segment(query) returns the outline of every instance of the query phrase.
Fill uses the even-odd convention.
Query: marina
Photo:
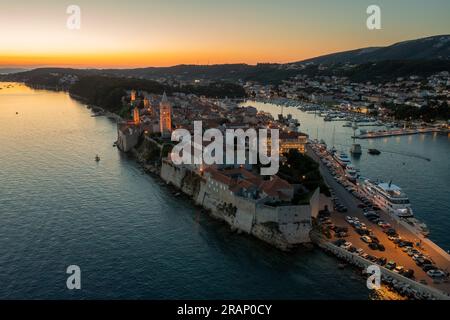
[[[390,183],[373,183],[363,179],[354,180],[347,177],[346,168],[350,163],[345,165],[335,157],[321,144],[311,144],[308,148],[308,154],[320,163],[321,172],[330,188],[335,206],[329,217],[321,220],[326,230],[347,230],[344,234],[336,233],[327,240],[318,240],[336,243],[346,243],[338,246],[350,253],[350,257],[356,256],[367,264],[375,263],[388,268],[387,262],[393,264],[399,274],[404,276],[397,280],[406,283],[410,280],[402,281],[402,278],[412,278],[417,282],[439,290],[444,298],[450,293],[450,286],[447,277],[435,276],[438,272],[429,272],[431,265],[434,269],[443,268],[442,274],[448,271],[450,266],[450,255],[432,242],[427,237],[429,232],[425,224],[414,218],[408,198],[399,187]],[[337,256],[343,256],[338,251]],[[423,286],[425,292],[430,292]],[[367,191],[370,187],[374,191]]]
[[[318,111],[308,110],[310,108],[320,108],[324,110],[328,108],[299,102],[287,111],[300,121],[300,130],[308,134],[311,141],[320,141],[340,152],[345,152],[351,155],[351,161],[353,166],[360,170],[360,174],[375,180],[392,181],[401,186],[409,197],[417,219],[426,223],[431,232],[429,236],[432,241],[443,247],[445,252],[450,249],[450,238],[446,230],[450,225],[441,215],[446,215],[450,211],[449,194],[447,182],[450,178],[446,162],[448,158],[448,150],[450,138],[445,132],[433,130],[412,135],[385,137],[381,139],[361,139],[358,148],[361,148],[361,154],[354,154],[350,151],[354,148],[353,138],[354,130],[350,127],[344,127],[336,125],[332,122],[324,122]],[[243,104],[257,107],[261,111],[268,112],[275,115],[280,113],[280,105],[255,101],[248,101]],[[384,130],[388,129],[391,123],[379,128]],[[417,172],[421,172],[420,179],[417,179]],[[300,103],[302,107],[296,107]]]

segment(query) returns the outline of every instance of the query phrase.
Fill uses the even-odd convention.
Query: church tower
[[[136,90],[131,90],[131,94],[129,95],[131,95],[130,99],[131,103],[134,103],[136,99],[137,94]]]
[[[149,109],[151,106],[150,102],[148,98],[149,97],[145,97],[143,101],[144,103],[144,108]]]
[[[162,99],[160,103],[160,127],[161,137],[166,138],[171,136],[172,128],[171,117],[172,109],[167,97],[166,93],[164,92]]]
[[[140,123],[140,115],[139,110],[136,106],[133,110],[133,121],[135,125],[139,125]]]

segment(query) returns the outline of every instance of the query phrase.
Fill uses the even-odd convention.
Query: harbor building
[[[281,131],[279,132],[280,150],[280,154],[284,154],[289,152],[291,150],[297,150],[299,153],[304,154],[306,150],[305,147],[307,143],[307,141],[308,135],[299,132],[289,131]]]
[[[119,123],[117,133],[118,131],[117,147],[124,152],[128,152],[138,144],[139,139],[141,132],[140,126],[133,123],[123,122],[125,123]]]

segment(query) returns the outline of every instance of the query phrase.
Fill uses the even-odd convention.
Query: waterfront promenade
[[[348,236],[345,240],[351,242],[355,248],[362,248],[365,252],[378,258],[384,257],[389,261],[395,261],[397,264],[414,271],[415,280],[425,283],[450,295],[450,282],[434,282],[420,267],[416,265],[412,258],[395,245],[382,230],[379,226],[369,221],[363,214],[363,210],[357,207],[362,203],[336,181],[335,181],[328,168],[322,164],[318,157],[308,145],[307,154],[319,163],[321,173],[326,183],[335,193],[340,202],[348,208],[348,212],[344,213],[332,212],[331,217],[331,221],[337,226],[348,227]],[[420,251],[429,256],[437,267],[445,271],[450,271],[450,256],[435,244],[402,224],[385,212],[379,211],[380,218],[389,223],[396,229],[398,234],[404,239],[416,242],[421,241]],[[344,220],[346,216],[358,217],[360,221],[366,224],[385,247],[385,252],[370,249],[367,244],[360,239],[361,236]],[[337,239],[330,239],[331,242]]]

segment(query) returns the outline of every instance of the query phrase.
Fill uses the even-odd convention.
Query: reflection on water
[[[430,238],[446,250],[450,249],[450,194],[450,136],[435,133],[366,140],[358,140],[363,149],[363,155],[358,159],[352,159],[355,166],[361,170],[361,174],[367,177],[386,181],[391,180],[403,188],[410,198],[416,216],[427,224],[431,230]],[[332,145],[333,140],[337,149],[349,153],[349,148],[352,143],[351,137],[353,132],[351,128],[341,127],[345,122],[326,122],[319,116],[300,111],[295,108],[284,108],[285,114],[290,113],[301,122],[301,131],[309,134],[312,139],[323,139],[328,145]],[[269,112],[275,116],[280,112],[280,106],[249,101],[243,105],[251,105],[263,111]],[[378,156],[372,156],[366,153],[368,148],[376,148],[383,152]],[[335,134],[333,138],[333,131],[335,127]],[[431,159],[430,163],[424,159]]]

